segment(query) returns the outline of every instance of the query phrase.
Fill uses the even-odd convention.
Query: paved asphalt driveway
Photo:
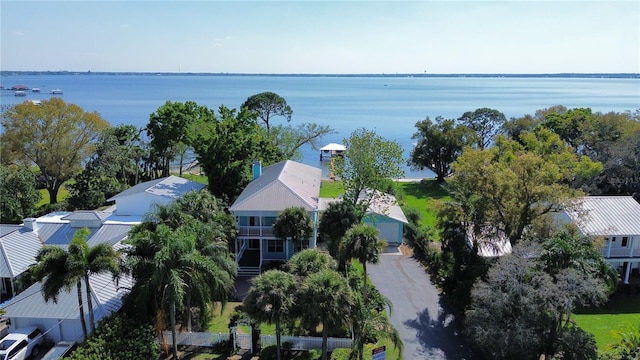
[[[463,341],[455,317],[443,310],[443,305],[437,290],[432,284],[426,272],[412,256],[402,254],[398,253],[386,253],[381,256],[378,264],[367,264],[367,269],[370,278],[377,289],[393,303],[393,311],[390,318],[392,323],[398,331],[404,344],[404,360],[423,359],[473,359],[469,350],[463,347]]]

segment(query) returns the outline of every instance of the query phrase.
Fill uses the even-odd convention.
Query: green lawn
[[[242,304],[241,302],[228,302],[221,313],[219,306],[213,310],[213,316],[208,325],[208,331],[214,333],[229,333],[229,319],[230,315],[234,312],[236,308]]]
[[[405,195],[403,208],[411,208],[418,209],[422,216],[423,224],[430,227],[434,227],[436,218],[436,203],[441,200],[451,199],[449,195],[434,179],[426,179],[421,182],[402,183],[398,183],[398,186]]]
[[[36,204],[36,208],[50,203],[50,199],[49,192],[45,189],[39,189],[41,190],[37,190],[41,193],[41,200]],[[62,185],[59,190],[57,195],[57,199],[59,202],[65,200],[69,195],[69,190],[64,187],[66,186]]]
[[[208,180],[207,176],[203,175],[195,175],[184,172],[183,171],[183,175],[181,177],[192,181],[206,185],[208,185]],[[172,175],[178,176],[177,172],[176,174]]]
[[[320,191],[320,197],[329,198],[335,198],[344,193],[344,187],[342,181],[322,181]]]
[[[573,318],[577,325],[586,331],[592,333],[595,337],[599,351],[605,350],[606,345],[618,341],[612,334],[612,330],[619,330],[628,325],[634,325],[640,323],[640,294],[629,295],[617,294],[612,297],[608,303],[599,308],[582,310],[574,314]]]

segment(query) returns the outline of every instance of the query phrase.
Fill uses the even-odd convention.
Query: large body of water
[[[13,91],[3,90],[0,99],[1,105],[16,104],[26,100],[43,100],[49,98],[51,89],[61,89],[65,92],[60,96],[67,102],[79,105],[86,111],[97,111],[113,125],[132,124],[138,127],[146,126],[150,115],[168,100],[182,102],[191,100],[214,109],[222,105],[236,109],[251,95],[265,91],[275,92],[284,97],[293,110],[292,125],[309,121],[330,126],[337,132],[324,138],[324,143],[341,142],[358,128],[367,128],[390,140],[400,143],[407,159],[413,144],[411,137],[415,130],[415,123],[427,117],[459,118],[464,112],[483,107],[495,108],[510,118],[533,114],[537,110],[561,104],[569,108],[589,107],[594,111],[604,112],[615,111],[619,112],[640,110],[640,78],[456,77],[372,77],[272,76],[170,75],[134,74],[122,75],[92,74],[44,75],[8,74],[1,77],[1,84],[7,88],[20,84],[41,89],[41,93],[27,92],[27,97],[15,97]],[[309,148],[304,148],[302,162],[319,167],[319,153]],[[406,177],[432,176],[429,171],[415,172],[406,167]]]

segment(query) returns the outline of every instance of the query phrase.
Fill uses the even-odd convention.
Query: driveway
[[[459,329],[459,325],[454,316],[446,311],[438,292],[431,282],[426,272],[417,261],[411,255],[404,255],[394,249],[382,255],[378,264],[367,264],[367,269],[370,278],[378,290],[392,302],[393,308],[390,318],[391,322],[398,331],[404,344],[403,360],[417,359],[473,359],[471,351],[463,346],[463,339]]]

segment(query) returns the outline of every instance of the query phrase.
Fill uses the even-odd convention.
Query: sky
[[[640,73],[640,1],[285,1],[38,1],[0,1],[0,69],[12,71],[173,72],[341,74],[447,73]]]

